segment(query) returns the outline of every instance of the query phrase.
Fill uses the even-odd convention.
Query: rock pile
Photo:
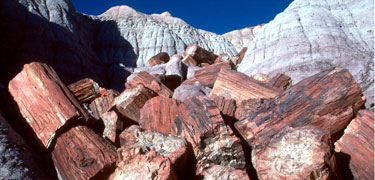
[[[187,46],[184,56],[175,55],[168,61],[158,61],[155,66],[166,68],[171,61],[177,65],[171,66],[181,79],[162,79],[168,74],[156,74],[152,70],[135,72],[125,85],[127,89],[120,93],[101,87],[91,79],[83,79],[67,86],[63,84],[55,71],[46,64],[35,62],[26,65],[9,83],[8,89],[18,107],[25,124],[30,126],[35,137],[35,143],[41,147],[46,155],[51,156],[57,178],[65,180],[80,179],[226,179],[328,179],[343,178],[348,171],[356,179],[371,179],[373,175],[373,164],[374,148],[373,137],[374,127],[373,123],[374,115],[372,111],[363,109],[366,99],[363,95],[360,87],[347,69],[335,68],[321,72],[292,85],[291,78],[283,74],[278,74],[271,78],[263,74],[249,76],[237,71],[233,61],[216,60],[219,56],[196,45]],[[39,169],[17,163],[13,168],[17,171],[23,171],[23,166],[29,167],[30,174],[24,173],[25,177],[46,177]],[[25,158],[30,152],[16,150],[25,146],[20,140],[6,141],[16,147],[10,151],[17,151],[16,158]],[[187,67],[198,69],[187,79]],[[349,156],[350,160],[346,167],[340,163],[345,161],[343,154]],[[0,115],[1,122],[5,128],[12,129]],[[171,89],[165,83],[174,83],[177,89]]]

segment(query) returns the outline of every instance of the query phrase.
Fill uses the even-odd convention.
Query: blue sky
[[[187,1],[165,0],[72,0],[76,10],[83,13],[94,15],[98,15],[104,12],[112,6],[121,5],[127,5],[140,12],[147,14],[160,13],[168,11],[174,16],[182,19],[194,27],[197,28],[221,34],[234,30],[269,22],[279,13],[283,11],[293,0],[191,0]]]

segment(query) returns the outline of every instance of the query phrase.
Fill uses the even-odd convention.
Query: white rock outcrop
[[[367,105],[374,103],[374,12],[374,1],[370,0],[317,0],[313,1],[305,0],[295,0],[281,13],[276,16],[274,20],[265,25],[262,29],[248,45],[248,49],[244,59],[240,65],[238,70],[249,75],[257,73],[264,73],[272,76],[280,72],[289,75],[295,83],[316,73],[335,66],[349,69],[367,97]]]
[[[265,24],[260,24],[260,25],[244,28],[239,30],[235,30],[224,34],[222,36],[231,42],[235,47],[237,51],[240,51],[254,39],[256,34],[261,30],[264,25]]]

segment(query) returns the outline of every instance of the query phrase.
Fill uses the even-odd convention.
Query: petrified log
[[[265,98],[272,98],[280,94],[281,92],[280,90],[271,88],[265,84],[254,79],[242,73],[232,70],[226,70],[222,69],[218,75],[217,79],[211,92],[209,97],[216,96],[222,96],[228,99],[232,99],[236,101],[240,101],[248,99]]]
[[[91,113],[94,118],[96,119],[100,119],[100,116],[104,113],[108,111],[115,97],[118,96],[118,92],[117,92],[113,90],[104,90],[106,91],[102,91],[101,95],[103,96],[97,98],[93,101],[90,103],[89,107],[92,113]]]
[[[156,95],[153,91],[147,88],[146,88],[142,85],[137,85],[137,87],[131,89],[127,89],[124,91],[117,97],[113,100],[110,110],[113,110],[130,119],[136,122],[139,120],[140,116],[140,110],[147,101]]]
[[[98,178],[104,176],[106,172],[114,166],[117,159],[117,155],[115,149],[115,147],[98,135],[91,130],[84,126],[79,126],[71,129],[67,132],[62,135],[57,139],[57,143],[52,153],[52,158],[59,176],[64,180],[78,180],[85,179]]]
[[[9,124],[0,113],[0,168],[0,179],[6,180],[19,179],[47,179],[44,173],[39,169],[37,164],[33,157],[32,151],[26,144],[22,138]]]
[[[198,64],[203,63],[213,64],[215,60],[218,56],[202,48],[195,44],[191,44],[193,45],[188,46],[185,51],[184,53],[184,57],[191,56]]]
[[[270,80],[270,77],[267,75],[262,73],[258,73],[250,76],[256,80],[260,81],[267,84]]]
[[[226,99],[225,97],[221,96],[211,96],[211,98],[216,104],[218,108],[222,113],[223,114],[232,117],[234,117],[236,110],[236,101],[232,99]]]
[[[336,176],[335,167],[336,163],[332,145],[330,139],[330,135],[328,131],[323,131],[317,127],[308,126],[306,127],[295,128],[286,127],[270,139],[269,143],[260,143],[252,152],[252,160],[254,167],[257,171],[258,178],[261,180],[266,179],[325,179],[334,179]]]
[[[370,110],[360,110],[357,115],[357,117],[353,120],[351,122],[345,130],[344,136],[335,143],[335,148],[336,152],[344,153],[350,155],[350,159],[349,166],[355,180],[356,179],[374,179],[374,112]]]
[[[128,159],[126,158],[119,163],[117,168],[113,174],[109,178],[109,180],[121,180],[125,179],[138,180],[151,180],[155,179],[160,180],[177,180],[177,178],[172,167],[169,159],[159,154],[152,150],[148,152],[144,155],[137,153],[134,158]],[[121,157],[127,157],[125,155]]]
[[[69,85],[68,86],[69,89],[77,99],[79,102],[84,103],[89,103],[96,98],[100,96],[100,88],[98,84],[94,81],[92,79],[86,78],[76,82]]]
[[[243,60],[244,57],[248,48],[246,47],[244,47],[239,53],[239,59],[242,60]],[[239,61],[239,63],[240,63],[240,62]]]
[[[144,128],[150,130],[180,136],[186,139],[192,146],[198,162],[197,165],[197,171],[198,175],[204,169],[216,164],[227,165],[235,168],[242,169],[245,167],[245,162],[244,155],[240,141],[233,133],[230,128],[226,126],[214,102],[206,97],[201,96],[197,97],[189,97],[183,104],[175,100],[162,97],[156,97],[148,101],[142,109],[141,112],[141,116],[139,124]]]
[[[301,127],[309,125],[316,126],[329,131],[331,135],[345,128],[345,127],[363,105],[365,101],[365,97],[363,96],[360,88],[347,69],[334,68],[330,70],[324,71],[302,81],[275,98],[247,118],[234,124],[236,128],[249,144],[256,145],[259,143],[266,143],[268,140],[285,126],[297,127]],[[252,142],[254,138],[258,138],[257,142]]]
[[[279,73],[273,77],[269,80],[267,84],[271,86],[272,87],[277,88],[284,91],[285,90],[291,87],[292,85],[292,81],[290,77],[284,74]]]
[[[183,174],[186,169],[188,155],[187,148],[187,142],[182,137],[173,136],[158,132],[153,132],[148,130],[144,130],[138,126],[134,125],[123,131],[120,135],[120,142],[122,147],[131,148],[136,148],[140,147],[144,153],[154,150],[161,155],[169,158],[173,167],[178,173]]]
[[[203,176],[203,180],[250,180],[248,174],[243,170],[236,169],[232,167],[228,166],[215,165],[203,171],[201,174]]]
[[[264,105],[268,103],[271,100],[269,99],[263,99],[260,98],[256,99],[252,99],[244,100],[238,103],[236,103],[236,108],[234,116],[236,120],[242,120],[248,117],[255,112]]]
[[[75,98],[61,81],[55,72],[50,66],[40,63],[35,62],[24,65],[23,70],[12,79],[9,84],[9,91],[18,105],[21,113],[33,130],[45,148],[49,148],[55,138],[57,131],[68,128],[69,124],[76,122],[80,119],[89,119],[87,115],[81,107]]]
[[[118,136],[123,129],[125,128],[123,119],[122,119],[118,116],[116,112],[112,111],[107,111],[109,112],[106,112],[101,115],[101,119],[103,120],[104,126],[103,137],[107,138],[112,142],[116,144],[119,142]]]
[[[229,62],[222,62],[224,63],[219,63],[205,67],[201,69],[195,71],[193,78],[188,79],[181,84],[184,85],[191,85],[195,83],[195,82],[199,82],[204,86],[210,87],[211,88],[213,87],[216,80],[221,69],[230,70],[231,70],[231,67]]]
[[[199,82],[197,82],[192,85],[182,85],[175,89],[173,96],[173,98],[183,102],[184,101],[188,98],[192,96],[208,96],[210,93],[211,89],[207,87],[202,86]]]
[[[148,61],[149,66],[152,67],[158,64],[160,64],[167,63],[170,59],[169,54],[165,52],[161,52],[156,55],[150,58]]]
[[[130,89],[135,87],[139,84],[143,84],[146,87],[152,90],[160,96],[167,97],[172,97],[173,93],[170,89],[163,84],[155,77],[144,71],[141,71],[130,81],[125,84],[127,89]]]

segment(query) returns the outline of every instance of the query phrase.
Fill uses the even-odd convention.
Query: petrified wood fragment
[[[246,47],[244,47],[239,53],[239,59],[243,60],[243,58],[244,58],[248,48]]]
[[[52,158],[59,176],[64,180],[75,180],[90,179],[94,177],[100,177],[105,174],[101,174],[114,166],[117,158],[115,147],[98,135],[91,130],[84,126],[79,126],[71,129],[67,132],[62,135],[57,139],[57,143],[52,153]]]
[[[263,99],[257,98],[259,99],[252,99],[244,100],[236,104],[236,108],[234,116],[237,120],[242,120],[248,117],[254,113],[260,108],[264,105],[268,103],[271,100],[269,99]]]
[[[130,89],[135,87],[139,84],[141,84],[148,88],[152,90],[160,96],[167,97],[172,97],[173,93],[170,89],[163,84],[155,77],[144,71],[141,71],[130,81],[125,84],[127,89]]]
[[[207,87],[202,86],[199,82],[197,82],[192,85],[182,85],[175,89],[173,96],[173,98],[183,102],[184,101],[188,98],[192,96],[208,96],[210,93],[211,89]]]
[[[152,67],[158,64],[160,64],[167,63],[170,59],[169,54],[165,52],[161,52],[156,55],[150,58],[148,61],[149,66]]]
[[[101,115],[101,119],[103,120],[104,126],[103,137],[107,138],[112,142],[117,144],[118,140],[117,138],[120,132],[125,128],[123,119],[122,119],[118,116],[116,112],[112,111],[107,111],[109,112],[106,112]]]
[[[236,101],[240,101],[248,99],[265,98],[272,98],[280,94],[281,92],[280,90],[270,87],[265,84],[254,79],[242,73],[232,70],[226,70],[222,69],[218,75],[217,79],[211,92],[210,96],[222,96],[228,99],[232,99]]]
[[[215,60],[218,56],[202,48],[195,44],[191,44],[193,45],[188,46],[185,51],[184,53],[184,57],[191,56],[198,64],[203,63],[213,64]]]
[[[93,101],[90,103],[89,107],[92,113],[91,113],[94,118],[96,119],[100,119],[100,116],[104,113],[108,111],[115,97],[118,96],[118,92],[117,92],[113,90],[104,90],[106,91],[102,91],[102,96],[97,98]]]
[[[113,174],[109,178],[109,180],[125,180],[123,179],[130,180],[177,180],[177,178],[172,167],[169,159],[163,156],[152,150],[143,155],[138,153],[134,155],[136,156],[129,159],[124,159],[119,163],[117,168]],[[130,157],[125,155],[124,157]]]
[[[250,76],[256,80],[260,81],[267,84],[270,80],[270,77],[268,75],[261,73],[256,73],[258,74],[254,74]]]
[[[217,63],[226,62],[230,62],[231,60],[228,54],[221,54],[215,59],[214,63],[216,64]]]
[[[338,140],[335,144],[335,151],[343,153],[350,155],[350,159],[349,166],[355,180],[356,179],[374,179],[374,112],[370,110],[360,110],[358,113],[356,119],[352,120],[346,129],[344,134],[342,138]]]
[[[186,55],[188,56],[184,56],[184,58],[182,60],[183,63],[189,66],[197,66],[198,64],[198,62],[190,55]]]
[[[203,171],[200,175],[204,176],[203,177],[203,180],[250,180],[248,174],[243,170],[236,169],[232,167],[228,166],[215,165]]]
[[[255,145],[258,143],[266,143],[268,140],[285,126],[297,127],[301,127],[309,125],[316,126],[329,131],[331,135],[343,129],[349,122],[353,118],[355,113],[364,105],[365,98],[362,94],[361,89],[355,81],[349,71],[345,69],[334,68],[330,70],[324,71],[302,81],[275,98],[244,120],[235,123],[236,128],[249,144]],[[252,142],[255,137],[259,140],[254,144]]]
[[[214,96],[214,95],[209,98],[216,102],[216,104],[218,108],[221,112],[223,114],[232,117],[234,117],[236,110],[236,101],[235,101],[231,99],[226,99],[225,97],[221,96]]]
[[[98,84],[94,81],[92,79],[86,78],[76,82],[69,85],[68,86],[69,89],[77,99],[79,102],[84,103],[89,103],[96,98],[100,96],[100,88]]]
[[[140,116],[140,110],[147,101],[156,95],[153,91],[147,88],[146,88],[142,85],[136,85],[138,86],[131,89],[127,89],[124,91],[117,97],[113,100],[110,110],[113,110],[130,119],[136,122],[139,120]]]
[[[271,86],[272,87],[277,88],[281,90],[285,90],[291,87],[292,85],[292,81],[290,77],[284,74],[279,73],[273,77],[269,80],[267,84]]]
[[[195,82],[199,82],[204,86],[210,87],[211,88],[213,87],[216,80],[221,69],[230,70],[231,70],[231,67],[229,62],[222,62],[224,63],[219,63],[205,67],[201,69],[195,71],[194,75],[192,78],[188,79],[181,84],[184,85],[191,85],[195,83]]]
[[[87,115],[80,106],[76,99],[61,81],[55,72],[50,66],[40,63],[35,62],[24,65],[23,70],[12,79],[9,84],[9,91],[18,105],[23,116],[34,131],[36,135],[44,146],[44,147],[49,148],[56,135],[56,131],[66,128],[69,124],[77,121],[81,117],[88,119]]]
[[[333,151],[333,147],[330,140],[330,135],[328,131],[322,131],[319,127],[306,126],[308,127],[294,128],[286,127],[270,139],[269,143],[261,143],[252,150],[252,160],[254,167],[257,171],[258,178],[261,180],[270,179],[304,179],[308,180],[313,179],[332,179],[336,177],[335,170],[335,159]]]

